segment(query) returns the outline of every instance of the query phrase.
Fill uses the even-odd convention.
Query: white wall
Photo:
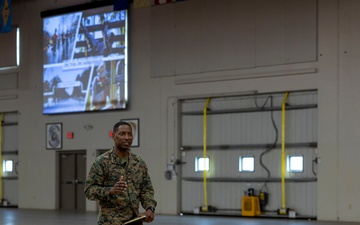
[[[360,180],[357,173],[360,167],[356,161],[360,155],[360,140],[357,136],[360,129],[358,118],[360,106],[356,100],[360,93],[356,83],[360,82],[358,57],[360,34],[358,30],[360,19],[357,12],[360,6],[360,2],[355,0],[318,0],[318,62],[268,66],[213,72],[205,72],[183,75],[152,78],[151,16],[153,8],[133,10],[131,14],[131,41],[130,58],[131,62],[130,110],[104,113],[46,116],[42,116],[42,21],[40,17],[40,11],[88,2],[79,0],[74,1],[20,0],[13,3],[14,24],[19,24],[21,31],[21,65],[18,70],[19,78],[19,89],[7,91],[0,90],[0,97],[16,93],[19,97],[14,100],[0,100],[0,111],[4,112],[18,110],[20,114],[19,119],[19,208],[55,209],[57,205],[56,166],[56,155],[54,151],[45,150],[45,124],[51,122],[63,122],[64,132],[71,131],[75,132],[75,140],[64,139],[63,150],[87,150],[88,168],[95,157],[96,149],[110,148],[113,142],[108,137],[108,133],[115,121],[124,118],[140,118],[141,133],[140,147],[133,150],[147,161],[156,192],[158,203],[157,212],[165,214],[176,214],[178,209],[177,195],[178,188],[176,180],[168,181],[163,178],[166,167],[166,162],[172,154],[176,153],[178,144],[176,123],[176,99],[202,95],[203,96],[227,93],[240,93],[244,91],[255,90],[266,92],[307,89],[318,89],[318,122],[318,151],[321,158],[318,174],[318,220],[360,221],[359,211],[360,207],[360,196],[356,194],[360,187]],[[87,202],[87,210],[95,210],[95,202]],[[94,129],[87,132],[82,126],[92,124]],[[215,83],[208,81],[223,79]],[[0,70],[0,76],[6,72]]]
[[[360,199],[356,192],[360,189],[360,182],[357,175],[359,168],[356,161],[360,156],[359,150],[360,146],[358,135],[359,131],[360,109],[359,101],[356,100],[360,94],[358,86],[360,82],[359,63],[360,47],[359,42],[360,32],[359,28],[360,26],[358,13],[360,9],[360,5],[358,1],[353,0],[351,1],[341,1],[339,5],[340,11],[340,19],[339,27],[341,35],[339,42],[339,78],[338,83],[339,89],[338,122],[339,120],[338,152],[339,150],[338,159],[339,170],[338,189],[339,196],[338,203],[339,211],[339,219],[348,219],[356,221],[360,221],[360,215],[357,213],[360,209],[360,205],[357,203]]]
[[[318,27],[319,37],[318,51],[319,63],[319,74],[317,84],[319,90],[318,101],[319,105],[318,110],[318,147],[320,160],[318,176],[318,218],[325,220],[338,220],[339,210],[343,210],[338,206],[339,192],[338,181],[339,175],[337,158],[339,153],[338,138],[338,84],[338,24],[339,20],[338,13],[338,1],[319,1],[319,18]],[[352,220],[352,218],[343,218],[341,220]]]

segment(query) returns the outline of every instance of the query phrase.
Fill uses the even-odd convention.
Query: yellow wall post
[[[281,161],[281,173],[282,191],[282,210],[286,210],[285,192],[285,113],[286,103],[288,96],[288,92],[286,92],[282,103],[282,142]],[[284,212],[284,211],[279,211],[283,214]],[[286,213],[286,211],[285,212]]]
[[[210,98],[209,97],[206,101],[203,111],[203,154],[204,160],[206,159],[207,155],[207,148],[206,150],[207,142],[207,112],[208,106],[210,102]],[[202,211],[208,211],[208,207],[207,190],[207,172],[205,168],[203,171],[203,176],[204,194],[204,206],[202,207]]]

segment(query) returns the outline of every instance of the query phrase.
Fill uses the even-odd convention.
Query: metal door
[[[80,151],[78,152],[73,152],[69,153],[61,152],[59,156],[60,162],[59,164],[60,168],[60,183],[60,209],[69,210],[85,210],[85,197],[83,193],[84,188],[84,184],[86,177],[86,151]]]

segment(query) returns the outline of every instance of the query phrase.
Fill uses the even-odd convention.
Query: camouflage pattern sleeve
[[[112,187],[104,187],[104,169],[102,164],[98,157],[93,164],[88,174],[85,184],[85,188],[84,192],[86,197],[90,200],[103,200],[109,196],[109,192],[111,188]]]
[[[143,175],[141,188],[139,198],[143,208],[146,209],[150,208],[148,207],[153,207],[155,208],[157,204],[156,200],[154,198],[154,191],[150,177],[148,173],[148,169],[145,162],[142,159],[141,161],[143,166],[142,167],[144,172]]]

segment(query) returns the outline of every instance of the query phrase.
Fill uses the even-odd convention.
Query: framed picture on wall
[[[123,119],[120,121],[124,121],[128,123],[132,126],[133,134],[133,141],[131,147],[139,147],[139,137],[140,139],[139,134],[140,134],[139,131],[139,119]]]
[[[62,149],[62,123],[47,123],[46,126],[46,149]]]

